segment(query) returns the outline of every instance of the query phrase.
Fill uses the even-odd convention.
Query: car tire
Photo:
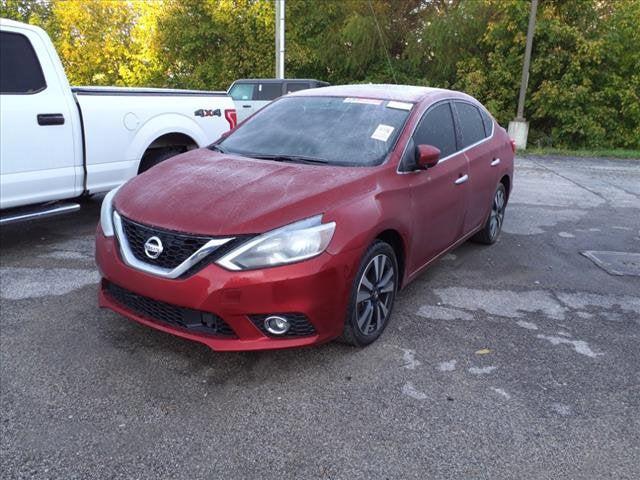
[[[155,150],[151,150],[144,155],[140,165],[138,175],[157,165],[165,160],[184,152],[186,150],[179,148],[172,147],[168,148],[164,148]]]
[[[342,335],[339,339],[344,343],[358,347],[363,347],[372,343],[380,336],[388,324],[391,316],[399,282],[399,272],[397,260],[394,250],[389,244],[381,241],[375,241],[367,250],[362,259],[357,273],[354,279]]]
[[[503,184],[499,183],[493,198],[490,213],[484,226],[481,230],[472,237],[472,241],[483,244],[490,245],[496,242],[500,234],[504,220],[507,199],[506,190]]]

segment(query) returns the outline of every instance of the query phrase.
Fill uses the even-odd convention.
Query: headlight
[[[120,187],[119,186],[107,193],[103,200],[101,208],[101,213],[100,220],[101,228],[105,237],[110,237],[114,235],[113,218],[113,207],[112,203],[115,195]]]
[[[335,222],[321,224],[322,214],[266,233],[240,246],[217,261],[218,264],[230,270],[245,270],[269,267],[301,261],[318,255],[326,249],[333,235],[336,226]]]

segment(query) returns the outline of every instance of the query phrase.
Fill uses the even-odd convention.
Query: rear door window
[[[465,148],[480,141],[486,137],[484,124],[479,109],[473,105],[465,102],[455,102],[455,106],[458,114],[462,137],[462,148]]]
[[[239,101],[246,100],[252,100],[256,84],[252,83],[237,83],[230,89],[229,94],[233,100]]]
[[[46,88],[46,83],[43,72],[35,52],[28,38],[25,35],[8,32],[0,32],[0,93],[5,94],[31,94],[39,92]]]
[[[488,113],[488,112],[483,109],[479,109],[483,120],[485,132],[485,136],[488,137],[492,134],[493,126],[493,121],[491,117]]]
[[[270,101],[282,96],[282,83],[264,83],[258,84],[258,88],[254,98],[256,100],[266,101]]]
[[[430,109],[422,119],[414,134],[413,140],[415,145],[431,145],[437,147],[441,152],[440,158],[446,157],[456,152],[456,137],[452,111],[449,102],[444,102]]]
[[[285,89],[286,93],[290,93],[302,90],[308,89],[311,87],[310,86],[309,82],[288,82],[286,83],[286,87]]]

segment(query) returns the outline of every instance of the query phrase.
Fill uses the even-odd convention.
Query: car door
[[[254,103],[253,101],[254,95],[257,85],[256,83],[243,82],[239,83],[234,83],[228,92],[234,101],[236,110],[237,119],[238,123],[246,119],[253,113]]]
[[[412,248],[415,260],[414,271],[420,268],[457,241],[461,237],[465,212],[468,198],[468,171],[467,158],[458,148],[452,108],[448,100],[436,104],[427,110],[420,121],[407,148],[414,150],[417,145],[432,145],[441,150],[441,158],[438,164],[426,170],[422,170],[410,175],[414,233],[412,240]]]
[[[2,115],[0,126],[0,209],[73,197],[77,194],[76,177],[76,158],[80,158],[75,149],[72,111],[71,94],[67,82],[59,78],[55,62],[46,54],[48,45],[33,31],[3,26],[0,36],[0,108]],[[38,56],[35,52],[46,52]]]
[[[496,156],[491,143],[488,139],[489,135],[485,128],[485,124],[480,110],[476,105],[463,101],[455,101],[453,103],[461,137],[462,147],[468,160],[469,170],[469,180],[468,185],[471,199],[464,222],[464,234],[469,233],[484,223],[489,213],[497,182]]]

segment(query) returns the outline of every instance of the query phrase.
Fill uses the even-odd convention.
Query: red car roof
[[[436,88],[415,86],[386,84],[355,84],[349,85],[331,86],[314,89],[304,90],[289,94],[295,96],[327,96],[350,97],[370,98],[411,102],[417,102],[428,96],[440,93],[445,93],[455,94],[460,93]]]

